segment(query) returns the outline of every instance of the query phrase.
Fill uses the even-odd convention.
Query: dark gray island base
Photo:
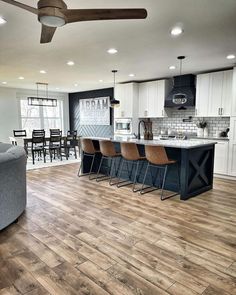
[[[166,182],[165,189],[175,192],[180,192],[180,200],[186,200],[190,198],[212,189],[213,185],[214,154],[216,142],[204,141],[180,141],[170,140],[166,141],[156,140],[152,141],[136,140],[123,140],[115,138],[110,138],[110,139],[115,145],[117,151],[120,151],[120,142],[128,141],[129,142],[135,142],[138,146],[141,155],[145,155],[144,149],[146,144],[155,145],[161,145],[165,146],[169,158],[178,161],[178,165],[173,165],[169,167]],[[154,167],[144,183],[148,185],[157,184],[158,178],[155,168]],[[83,159],[83,173],[87,173],[89,171],[91,160],[88,156]],[[146,160],[140,167],[139,175],[140,175],[138,182],[142,183],[147,163]],[[97,171],[101,155],[97,154],[95,159],[93,172]],[[96,148],[99,148],[99,140],[105,139],[108,140],[107,138],[91,138],[93,141]],[[134,176],[134,167],[129,163],[129,170],[131,173],[131,180]],[[107,170],[106,163],[105,160],[101,170],[104,174]],[[128,179],[128,173],[124,171],[121,175],[121,178]],[[178,179],[178,170],[179,168],[180,178],[180,186]],[[119,163],[117,159],[117,167]]]

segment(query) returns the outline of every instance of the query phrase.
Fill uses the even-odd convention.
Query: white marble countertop
[[[114,142],[133,142],[137,144],[146,145],[161,145],[167,147],[179,148],[188,149],[200,147],[208,145],[218,144],[216,140],[213,140],[215,141],[202,139],[197,139],[191,140],[193,139],[185,140],[172,139],[162,140],[158,139],[150,140],[146,140],[142,139],[138,140],[139,139],[128,138],[120,136],[114,136],[110,137],[106,137],[108,138],[102,137],[86,137],[84,138],[89,138],[93,140],[110,140]]]

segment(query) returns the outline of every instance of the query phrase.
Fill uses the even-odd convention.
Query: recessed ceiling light
[[[6,20],[4,18],[0,17],[0,25],[3,24],[7,23],[6,22]]]
[[[98,81],[101,83],[103,83],[103,80],[101,79]]]
[[[130,76],[128,77],[134,77],[136,75],[132,73],[128,75]]]
[[[76,87],[78,87],[78,84],[76,83],[73,85]]]
[[[235,55],[233,54],[229,54],[227,57],[227,59],[235,59]]]
[[[24,80],[24,78],[25,77],[21,76],[17,78],[20,80]]]
[[[57,87],[56,86],[56,90],[59,90],[61,88]]]
[[[170,71],[171,70],[175,70],[177,68],[174,66],[169,66]]]
[[[3,81],[2,84],[6,85],[8,83],[5,81]]]
[[[47,72],[44,70],[40,70],[41,75],[42,74],[46,74]]]
[[[69,66],[74,66],[75,65],[74,61],[68,61],[67,64]]]
[[[176,36],[178,36],[182,34],[183,32],[183,28],[179,26],[176,26],[172,28],[171,31],[171,35]]]
[[[114,48],[111,48],[106,51],[110,54],[115,54],[119,51],[118,50]]]

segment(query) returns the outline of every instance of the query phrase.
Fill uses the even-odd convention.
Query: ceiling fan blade
[[[0,0],[0,1],[16,6],[26,10],[35,14],[38,14],[38,9],[27,5],[19,2],[18,1],[10,0]]]
[[[64,14],[68,23],[83,21],[102,20],[124,19],[143,19],[147,17],[147,11],[144,9],[68,9],[63,11]]]
[[[50,43],[52,39],[57,28],[55,27],[50,27],[43,25],[42,26],[41,38],[40,42],[41,44]]]

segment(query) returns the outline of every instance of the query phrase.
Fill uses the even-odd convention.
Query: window
[[[63,101],[58,99],[57,103],[57,107],[51,107],[33,106],[29,106],[28,104],[28,100],[26,99],[22,99],[20,100],[21,122],[21,127],[22,129],[27,131],[27,135],[30,136],[32,133],[33,129],[45,129],[47,135],[48,134],[49,136],[49,130],[52,129],[57,129],[57,128],[63,131]]]

